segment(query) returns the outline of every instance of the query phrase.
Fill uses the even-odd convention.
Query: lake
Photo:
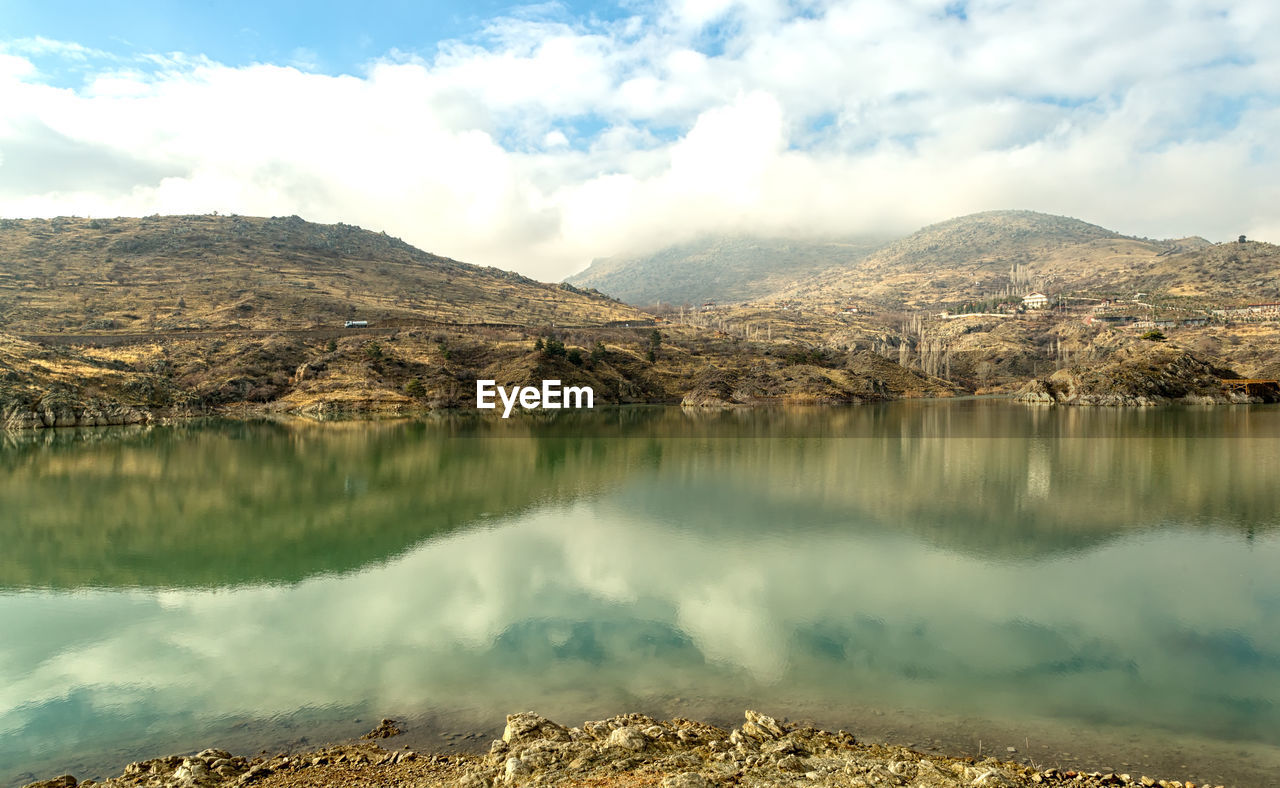
[[[358,736],[386,716],[405,721],[407,742],[444,749],[485,749],[510,712],[534,709],[566,725],[631,711],[736,724],[746,707],[925,750],[1249,785],[1280,785],[1280,424],[1280,408],[1264,406],[1135,410],[1044,408],[975,399],[830,408],[694,412],[653,406],[502,420],[461,413],[400,422],[200,422],[167,427],[0,433],[0,786],[70,772],[81,778],[117,775],[127,761],[220,745],[250,755]]]

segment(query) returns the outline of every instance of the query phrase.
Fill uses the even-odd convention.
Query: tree
[[[649,362],[652,363],[656,361],[658,352],[662,339],[661,332],[657,329],[653,329],[649,336],[647,357]]]
[[[542,354],[549,358],[558,356],[564,357],[567,351],[563,342],[555,337],[549,336],[543,338]]]
[[[419,378],[416,377],[409,380],[404,386],[404,392],[409,396],[416,399],[420,399],[425,396],[426,390],[422,382]]]
[[[1149,341],[1163,341],[1167,338],[1159,329],[1153,329],[1142,334],[1140,338]]]

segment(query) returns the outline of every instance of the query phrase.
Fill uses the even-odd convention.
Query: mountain
[[[1015,268],[1050,258],[1064,249],[1099,243],[1106,244],[1123,238],[1117,233],[1079,220],[1028,211],[992,211],[956,218],[931,225],[883,246],[852,265],[804,278],[778,291],[777,298],[836,299],[851,297],[863,300],[909,304],[919,300],[932,300],[959,293],[970,298],[1006,287]],[[1022,289],[1031,289],[1032,283],[1027,281]]]
[[[473,408],[477,379],[524,385],[553,379],[594,388],[597,403],[680,402],[709,367],[743,378],[734,395],[750,401],[857,401],[889,398],[927,389],[951,390],[912,373],[884,377],[883,370],[851,365],[838,354],[816,355],[781,336],[747,352],[723,330],[668,324],[625,304],[569,284],[543,284],[499,269],[483,268],[430,254],[388,236],[345,225],[312,224],[297,217],[174,216],[104,219],[0,220],[0,428],[126,424],[203,412],[289,411],[324,415],[350,411],[409,412],[425,408]]]
[[[830,268],[847,266],[864,257],[883,241],[865,237],[834,241],[807,241],[739,236],[708,236],[687,243],[671,246],[647,255],[596,259],[589,267],[564,281],[574,285],[593,288],[630,304],[649,306],[660,303],[697,305],[707,301],[734,302],[750,300],[787,286],[796,280]]]
[[[1280,260],[1280,247],[1256,242],[1214,244],[1198,236],[1167,241],[1131,237],[1077,219],[1028,211],[992,211],[961,217],[931,225],[876,250],[852,264],[811,275],[778,290],[769,297],[824,303],[863,301],[895,308],[931,308],[983,301],[1006,295],[1019,296],[1036,289],[1055,294],[1133,297],[1136,293],[1157,294],[1162,298],[1183,300],[1183,305],[1194,308],[1280,298],[1280,282],[1274,273]]]
[[[644,319],[637,311],[609,299],[568,286],[540,283],[511,272],[467,264],[424,252],[398,239],[345,224],[322,225],[300,219],[205,215],[99,219],[73,218],[0,220],[0,330],[15,333],[137,332],[194,329],[267,329],[341,326],[348,319],[378,322],[428,320],[464,323],[587,324]]]

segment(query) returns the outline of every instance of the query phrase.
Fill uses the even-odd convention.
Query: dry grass
[[[1063,217],[1020,211],[1002,211],[963,217],[934,225],[882,248],[857,263],[796,282],[778,295],[814,306],[826,306],[852,300],[910,309],[931,309],[984,299],[1010,291],[1019,296],[1034,289],[1083,295],[1132,297],[1138,291],[1170,305],[1194,309],[1280,299],[1280,281],[1274,275],[1280,260],[1280,247],[1261,242],[1211,244],[1201,239],[1161,241],[1123,237],[1099,227]]]
[[[385,324],[402,321],[490,322],[528,324],[586,324],[645,319],[643,313],[603,297],[531,280],[510,272],[474,266],[423,252],[395,239],[347,225],[318,225],[294,217],[273,219],[212,216],[100,219],[0,220],[0,329],[14,333],[167,331],[234,328],[269,329],[340,325],[349,318]]]

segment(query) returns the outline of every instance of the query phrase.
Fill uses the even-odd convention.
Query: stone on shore
[[[984,760],[927,755],[901,747],[860,744],[847,732],[832,733],[789,724],[749,709],[740,728],[731,731],[681,718],[661,722],[640,714],[621,715],[570,729],[533,712],[509,715],[502,740],[494,742],[488,755],[419,755],[407,749],[389,751],[367,741],[327,748],[306,754],[245,759],[217,749],[129,764],[123,775],[100,784],[102,788],[341,788],[354,785],[484,788],[509,788],[604,785],[621,787],[706,788],[713,786],[907,788],[1028,788],[1035,786],[1086,788],[1120,785],[1158,785],[1164,788],[1190,788],[1191,783],[1098,772],[1057,771],[988,758]],[[64,775],[26,788],[80,788],[73,777]]]

